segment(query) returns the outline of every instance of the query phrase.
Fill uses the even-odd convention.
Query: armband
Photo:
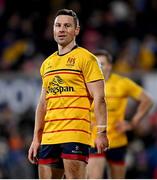
[[[98,125],[95,127],[100,128],[107,128],[107,125]]]

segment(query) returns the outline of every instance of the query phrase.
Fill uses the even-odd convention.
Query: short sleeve
[[[125,78],[125,86],[127,89],[127,91],[128,95],[138,100],[141,93],[142,93],[143,89],[143,88],[133,81],[128,78]]]
[[[45,82],[44,79],[44,63],[43,63],[40,68],[40,73],[42,80],[42,87],[46,87],[45,83],[43,82]]]
[[[103,74],[98,64],[97,58],[93,55],[87,55],[89,56],[85,56],[84,59],[83,63],[82,70],[85,80],[85,82],[90,82],[98,80],[103,80],[104,78]]]
[[[44,74],[43,62],[40,68],[40,74],[42,78]]]

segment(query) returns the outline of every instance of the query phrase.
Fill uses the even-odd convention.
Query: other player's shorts
[[[77,143],[73,142],[71,143],[56,144],[48,145],[41,145],[39,149],[37,159],[38,157],[38,164],[49,164],[53,165],[53,167],[59,168],[63,168],[63,163],[62,159],[66,159],[77,160],[83,161],[87,163],[89,154],[89,146],[85,144]]]
[[[109,163],[120,165],[124,165],[125,164],[125,160],[127,148],[126,146],[121,146],[123,147],[113,148],[107,149],[107,150],[103,152],[105,153],[99,154],[97,153],[97,149],[96,148],[92,148],[92,146],[90,149],[89,158],[93,158],[102,157],[106,158]]]

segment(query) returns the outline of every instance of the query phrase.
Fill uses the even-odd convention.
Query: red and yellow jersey
[[[103,75],[98,65],[96,57],[88,51],[81,47],[77,47],[70,52],[64,55],[59,56],[56,52],[47,58],[43,63],[41,67],[41,74],[43,82],[43,86],[46,90],[46,95],[47,111],[45,117],[45,124],[42,137],[42,144],[56,144],[70,142],[78,142],[86,144],[90,144],[91,129],[90,126],[91,122],[90,115],[91,104],[92,100],[87,90],[86,83],[91,82],[97,80],[104,80]]]
[[[117,121],[123,121],[125,117],[125,113],[129,97],[133,98],[137,100],[138,100],[143,90],[141,87],[131,80],[129,78],[118,75],[113,73],[110,77],[105,83],[105,97],[107,105],[107,134],[109,141],[109,147],[112,148],[119,147],[127,144],[128,143],[126,134],[124,133],[118,133],[115,128],[115,125]],[[94,140],[96,136],[96,130],[97,129],[93,128],[92,137],[92,146],[94,146]],[[92,103],[92,115],[91,113],[93,124],[95,124],[95,119],[93,111],[93,107],[94,105]]]

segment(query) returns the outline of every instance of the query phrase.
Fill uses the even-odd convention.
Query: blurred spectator
[[[0,0],[0,19],[5,10],[5,0]]]
[[[138,62],[138,68],[143,70],[146,71],[150,71],[154,69],[156,62],[156,58],[155,54],[157,53],[157,42],[156,37],[155,37],[151,35],[146,35],[140,47],[139,53],[137,58]]]

